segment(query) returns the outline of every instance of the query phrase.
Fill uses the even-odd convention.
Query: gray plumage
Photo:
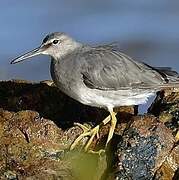
[[[119,51],[111,45],[93,47],[79,43],[64,33],[52,33],[45,37],[40,47],[28,53],[13,60],[12,63],[15,63],[36,55],[43,54],[49,55],[52,57],[51,66],[51,72],[52,78],[58,87],[66,94],[84,104],[106,108],[110,110],[117,106],[130,105],[135,105],[145,103],[148,97],[152,95],[157,91],[163,88],[173,86],[178,83],[178,73],[169,68],[164,68],[152,67],[144,63],[138,61],[134,61],[133,59]],[[59,43],[54,43],[55,39]]]

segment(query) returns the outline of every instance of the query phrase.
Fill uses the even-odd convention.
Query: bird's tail
[[[155,67],[156,70],[165,78],[166,82],[166,83],[159,86],[161,89],[172,88],[179,88],[179,73],[172,69],[173,68],[167,67]]]
[[[168,67],[153,67],[168,81],[169,85],[171,83],[179,83],[179,76],[178,72],[174,71],[172,68]]]
[[[161,84],[156,84],[158,85],[154,84],[153,86],[148,87],[144,86],[143,88],[141,85],[140,89],[146,89],[148,88],[158,90],[174,88],[179,88],[179,73],[178,73],[171,68],[169,67],[152,67],[148,65],[146,66],[148,66],[159,73],[164,79],[165,81],[165,83]]]

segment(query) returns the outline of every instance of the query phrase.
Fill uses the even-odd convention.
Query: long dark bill
[[[28,59],[35,56],[42,54],[43,49],[41,45],[40,47],[34,49],[18,57],[14,59],[9,63],[14,64],[15,64],[25,60],[26,59]]]

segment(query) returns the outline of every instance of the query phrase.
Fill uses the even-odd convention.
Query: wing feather
[[[84,84],[90,88],[105,90],[114,90],[134,88],[139,87],[143,88],[148,87],[152,87],[155,85],[159,85],[167,83],[167,77],[164,71],[158,70],[144,63],[135,61],[128,56],[122,53],[111,48],[106,48],[101,46],[98,48],[92,48],[90,51],[83,53],[83,58],[85,58],[85,63],[82,69],[82,73]]]

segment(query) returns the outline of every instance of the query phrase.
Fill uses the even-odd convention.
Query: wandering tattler
[[[110,45],[108,45],[93,47],[79,43],[64,33],[57,32],[49,34],[45,37],[41,45],[37,48],[13,60],[11,63],[14,64],[37,55],[41,55],[42,54],[51,56],[51,75],[53,80],[59,89],[74,99],[86,105],[104,108],[108,110],[110,114],[103,122],[92,129],[88,129],[82,125],[78,124],[83,128],[84,132],[70,145],[72,150],[80,140],[86,136],[90,137],[85,147],[85,151],[88,149],[94,137],[98,135],[100,125],[104,125],[111,121],[111,124],[106,144],[107,145],[112,138],[117,121],[115,112],[113,111],[114,107],[134,105],[144,104],[148,98],[156,92],[164,88],[178,86],[179,82],[178,73],[169,68],[163,68],[153,67],[141,62],[135,61],[128,56],[120,52]]]

